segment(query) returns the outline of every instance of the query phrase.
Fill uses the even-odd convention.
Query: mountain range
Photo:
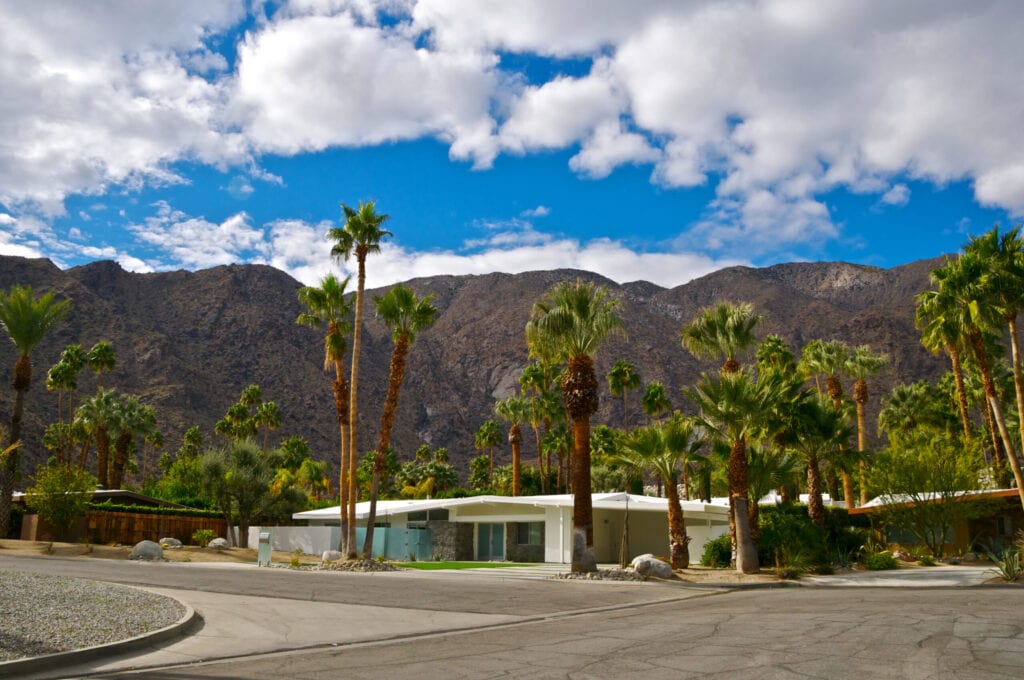
[[[891,357],[890,367],[870,383],[872,423],[881,399],[895,383],[937,378],[948,364],[923,349],[913,323],[915,294],[928,288],[928,273],[943,261],[935,258],[888,269],[842,263],[791,263],[762,268],[729,267],[669,290],[641,280],[620,285],[593,273],[572,270],[417,278],[405,283],[420,295],[434,294],[439,314],[435,326],[419,335],[411,350],[392,441],[401,459],[408,459],[421,443],[447,447],[453,464],[464,471],[474,454],[474,433],[491,414],[495,400],[514,393],[519,373],[528,361],[524,330],[533,302],[559,281],[580,279],[606,286],[620,301],[627,336],[608,341],[598,352],[596,365],[604,392],[594,423],[623,424],[622,400],[609,395],[604,377],[615,360],[625,359],[637,366],[644,382],[662,381],[676,409],[690,408],[681,391],[716,363],[695,359],[680,346],[679,331],[701,308],[721,300],[750,302],[765,319],[759,334],[777,333],[796,351],[810,339],[837,339],[853,344],[867,344]],[[301,284],[282,271],[263,265],[231,265],[193,272],[129,273],[112,261],[99,261],[63,271],[48,260],[0,256],[0,289],[22,283],[73,300],[73,311],[33,352],[34,382],[26,401],[23,450],[28,472],[48,454],[39,441],[46,424],[56,419],[57,398],[44,388],[46,372],[66,345],[77,342],[87,349],[99,340],[111,340],[119,358],[115,370],[104,378],[105,386],[136,395],[156,408],[166,450],[176,451],[186,428],[199,424],[207,444],[218,443],[212,428],[249,383],[260,385],[264,399],[277,402],[284,420],[271,439],[300,434],[310,442],[314,457],[334,461],[338,446],[331,388],[332,373],[323,371],[322,333],[294,323],[301,310],[296,294]],[[369,290],[360,377],[360,450],[375,447],[392,346],[389,333],[373,316],[373,297],[385,290]],[[8,387],[17,352],[5,339],[0,346],[0,418],[7,422],[13,395]],[[630,395],[630,419],[635,424],[642,416],[638,391]],[[79,395],[95,390],[95,378],[82,375]],[[524,459],[533,457],[532,437],[525,437]]]

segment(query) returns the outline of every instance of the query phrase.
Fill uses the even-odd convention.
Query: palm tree
[[[736,566],[741,573],[752,573],[758,569],[757,552],[752,539],[748,512],[747,445],[750,440],[762,434],[772,415],[777,395],[777,384],[772,381],[757,381],[746,371],[722,372],[717,376],[705,374],[694,388],[686,390],[686,394],[700,410],[698,420],[706,432],[729,445],[728,479],[732,513],[732,522],[735,528]]]
[[[1001,312],[1009,333],[1020,439],[1022,452],[1024,452],[1024,376],[1022,372],[1017,323],[1018,312],[1024,304],[1024,241],[1019,234],[1019,227],[1010,230],[1000,237],[998,224],[991,231],[980,237],[972,237],[965,249],[965,256],[978,258],[987,267],[986,278],[990,290],[989,294]],[[1024,484],[1019,463],[1012,449],[1008,447],[1008,455],[1023,505],[1024,501]]]
[[[483,450],[488,456],[488,480],[489,484],[493,480],[494,452],[495,447],[499,446],[501,442],[501,432],[499,424],[494,419],[487,419],[480,427],[475,435],[474,447],[478,450]]]
[[[652,420],[660,420],[661,416],[666,413],[671,412],[672,406],[668,398],[664,385],[658,381],[653,381],[646,386],[642,401],[645,414]]]
[[[31,385],[32,369],[30,354],[36,346],[55,325],[65,318],[71,308],[70,300],[55,301],[53,292],[47,292],[35,298],[31,286],[15,286],[5,295],[0,292],[0,323],[19,353],[14,369],[12,386],[15,392],[15,399],[11,414],[6,445],[0,444],[5,449],[20,442],[25,396]],[[0,536],[6,536],[9,525],[11,497],[20,462],[20,448],[16,446],[6,458],[4,465],[0,465]]]
[[[818,398],[811,397],[802,400],[796,411],[796,425],[793,438],[788,450],[801,458],[807,464],[808,507],[808,515],[812,522],[823,527],[825,522],[822,494],[822,486],[819,465],[820,461],[835,457],[841,450],[851,431],[842,411]]]
[[[344,370],[344,360],[347,349],[347,335],[352,330],[348,319],[352,305],[351,300],[346,298],[346,291],[350,278],[339,279],[330,274],[322,278],[318,287],[304,287],[299,290],[298,297],[305,310],[296,319],[297,323],[315,328],[327,326],[324,342],[324,369],[334,368],[333,392],[336,415],[340,433],[340,468],[339,479],[341,532],[339,551],[346,555],[355,554],[354,526],[349,526],[349,476],[353,470],[348,456],[349,398],[348,386]]]
[[[421,299],[410,289],[403,285],[397,285],[385,294],[374,298],[377,315],[391,331],[395,345],[392,353],[387,393],[381,418],[379,439],[374,464],[370,498],[370,506],[362,558],[367,559],[372,557],[373,536],[377,499],[381,478],[385,471],[387,454],[401,387],[403,382],[408,351],[418,334],[432,326],[436,319],[438,311],[432,304],[435,295],[429,295]]]
[[[972,431],[969,418],[962,360],[964,345],[963,329],[959,326],[958,315],[953,312],[953,306],[948,298],[935,290],[921,292],[916,298],[915,326],[922,332],[921,343],[934,354],[944,350],[950,358],[956,390],[958,408],[963,431],[965,444],[970,445],[972,441]]]
[[[606,377],[611,394],[622,398],[623,408],[623,429],[629,431],[627,400],[627,391],[637,389],[641,386],[641,378],[634,365],[625,360],[618,360],[610,370]]]
[[[593,519],[590,476],[590,419],[598,407],[597,377],[594,368],[594,355],[604,340],[612,334],[623,332],[623,323],[617,312],[617,301],[611,298],[607,290],[578,280],[574,283],[562,282],[547,292],[543,298],[535,303],[526,330],[528,344],[532,347],[553,347],[559,359],[567,361],[568,365],[562,380],[563,401],[568,416],[572,421],[573,439],[572,478],[574,499],[572,565],[573,572],[596,571],[596,563],[593,552]]]
[[[95,441],[97,457],[97,480],[100,487],[108,488],[112,437],[111,426],[116,416],[116,408],[117,396],[115,390],[98,388],[96,394],[83,400],[76,412],[75,420],[80,424],[87,436]]]
[[[355,524],[355,507],[358,491],[355,471],[357,467],[356,459],[358,448],[358,405],[359,365],[364,308],[366,259],[369,254],[379,252],[381,242],[392,234],[381,227],[389,215],[376,213],[374,200],[364,203],[360,201],[356,210],[341,203],[345,219],[345,226],[332,228],[328,234],[328,239],[334,242],[331,253],[335,259],[347,260],[354,254],[357,262],[357,288],[355,302],[355,321],[353,329],[350,377],[349,420],[349,466],[348,513],[349,531],[353,533]],[[349,547],[350,557],[354,557],[354,541]]]
[[[1004,447],[1019,486],[1024,487],[1024,480],[1005,426],[993,376],[991,356],[986,345],[986,335],[996,328],[1001,328],[1005,319],[1005,312],[992,294],[986,261],[976,253],[966,253],[956,260],[948,260],[946,264],[930,272],[932,281],[937,287],[937,305],[949,314],[954,327],[959,328],[971,350],[983,382],[988,409],[984,409],[992,438],[997,477],[1002,477],[1000,448]],[[1022,488],[1022,505],[1024,505],[1024,488]]]
[[[839,375],[845,370],[851,349],[844,342],[836,340],[812,340],[802,348],[799,367],[808,378],[813,378],[819,397],[823,398],[826,394],[832,402],[834,408],[838,410],[842,408],[844,393]],[[853,506],[854,494],[852,477],[846,466],[840,466],[840,473],[842,480],[843,496],[848,508]],[[835,486],[834,471],[830,473],[830,485]],[[822,378],[824,378],[824,390],[822,386]]]
[[[688,546],[690,539],[687,535],[678,489],[680,468],[688,455],[692,455],[702,443],[696,436],[692,421],[681,417],[664,424],[654,424],[634,430],[626,439],[620,453],[614,457],[618,462],[630,466],[640,472],[651,471],[659,475],[664,482],[668,504],[669,551],[671,566],[675,569],[683,569],[689,566],[690,560]],[[673,441],[671,447],[668,440],[671,435]]]
[[[701,309],[691,323],[683,327],[680,335],[683,347],[697,357],[724,357],[725,361],[721,369],[723,373],[734,373],[741,368],[736,356],[755,344],[756,340],[753,331],[762,321],[762,317],[754,313],[752,304],[746,303],[734,303],[726,301],[713,306]]]
[[[269,431],[278,429],[282,424],[282,415],[278,406],[275,401],[266,401],[258,405],[253,416],[253,421],[257,428],[264,428],[262,447],[264,451],[268,450]]]
[[[529,418],[529,404],[524,398],[516,396],[510,396],[495,403],[494,410],[495,414],[509,424],[508,440],[511,448],[512,456],[512,496],[519,496],[521,492],[521,461],[520,450],[522,438],[519,424]]]
[[[109,474],[110,487],[116,489],[121,488],[130,450],[136,437],[151,437],[156,428],[156,413],[152,406],[144,404],[135,396],[127,395],[117,399],[114,405],[114,416],[109,424],[114,443],[114,453]]]
[[[108,372],[112,371],[116,363],[116,354],[110,341],[101,340],[94,345],[89,351],[86,357],[86,362],[97,378],[98,387],[103,388],[103,383],[102,376],[104,372]]]
[[[853,348],[848,355],[845,364],[845,371],[855,380],[853,397],[856,405],[856,413],[858,452],[863,457],[859,465],[860,489],[860,505],[867,503],[866,465],[863,458],[866,447],[866,430],[864,420],[864,409],[868,399],[867,377],[880,371],[889,361],[888,355],[883,353],[875,353],[869,345],[860,345]],[[852,503],[852,498],[847,500]]]

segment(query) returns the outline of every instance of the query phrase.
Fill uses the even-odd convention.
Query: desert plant
[[[987,555],[994,567],[993,572],[1008,582],[1017,582],[1024,574],[1024,560],[1022,560],[1022,551],[1017,548],[1010,548],[999,553],[987,552]]]
[[[890,570],[898,568],[898,564],[895,558],[892,554],[886,551],[869,554],[863,561],[864,567],[869,570]]]
[[[714,568],[726,568],[730,566],[732,551],[731,540],[728,534],[722,535],[705,543],[704,550],[701,559],[701,565]]]
[[[293,568],[297,568],[301,567],[301,562],[298,556],[296,556],[291,558],[290,562],[290,566]]]
[[[40,517],[51,524],[62,535],[67,534],[78,517],[84,516],[96,487],[96,479],[90,474],[77,468],[57,462],[51,458],[50,462],[40,467],[33,479],[33,485],[26,490],[25,502],[28,507],[37,511]]]
[[[921,556],[918,561],[919,565],[927,567],[932,567],[937,565],[936,560],[930,555],[925,554]]]
[[[209,529],[200,529],[193,532],[191,537],[192,543],[200,547],[205,547],[216,537],[215,532]]]
[[[797,579],[803,574],[815,568],[817,561],[814,555],[801,547],[790,544],[781,546],[775,551],[775,573],[781,579],[793,580]]]

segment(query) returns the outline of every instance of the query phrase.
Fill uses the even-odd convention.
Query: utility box
[[[258,549],[258,566],[265,566],[269,567],[271,563],[272,553],[272,533],[268,531],[259,532]]]

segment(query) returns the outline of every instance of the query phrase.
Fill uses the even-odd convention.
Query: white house
[[[417,559],[498,560],[570,563],[573,498],[572,494],[511,497],[490,495],[448,499],[378,501],[374,553],[401,558],[415,554]],[[644,553],[668,555],[667,499],[621,493],[594,493],[593,497],[594,547],[598,562],[617,562],[624,542],[628,558]],[[294,519],[308,521],[309,527],[272,528],[274,549],[287,550],[298,548],[313,555],[337,547],[340,536],[340,511],[338,506],[293,514]],[[728,507],[693,501],[682,502],[692,562],[699,561],[705,542],[728,531]],[[370,503],[357,504],[357,541],[361,543]],[[259,528],[254,528],[250,537],[253,545]]]

